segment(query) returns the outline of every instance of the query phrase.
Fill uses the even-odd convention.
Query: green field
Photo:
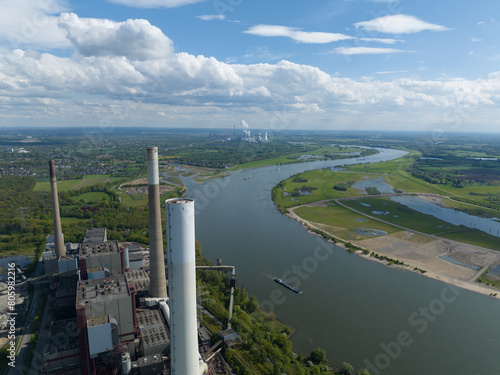
[[[333,186],[339,183],[346,183],[349,181],[358,182],[367,179],[377,179],[382,177],[384,181],[393,187],[398,190],[402,190],[407,193],[416,193],[447,194],[444,190],[413,177],[404,170],[410,163],[415,154],[410,154],[402,158],[387,162],[351,166],[340,172],[335,172],[328,169],[309,171],[299,175],[307,180],[307,183],[297,182],[292,182],[293,177],[285,180],[282,187],[278,187],[274,198],[276,203],[281,207],[288,208],[327,199],[354,197],[362,195],[359,189],[350,188],[346,191],[340,191],[333,189]],[[318,189],[313,191],[311,195],[296,197],[286,196],[286,194],[304,185],[310,186]]]
[[[78,200],[82,200],[86,203],[97,203],[104,200],[108,199],[109,201],[110,196],[107,194],[103,192],[91,192],[87,193],[81,194],[75,197],[74,199]]]
[[[364,229],[372,229],[384,231],[389,234],[401,231],[399,228],[374,220],[365,217],[339,205],[334,203],[330,203],[327,207],[297,207],[294,212],[302,218],[315,223],[319,223],[318,227],[337,237],[346,240],[361,240],[376,237],[363,235],[355,232],[355,230]]]
[[[384,196],[379,198],[362,198],[354,200],[343,200],[342,203],[354,209],[376,218],[408,228],[428,234],[435,234],[444,232],[455,231],[464,229],[463,227],[457,226],[446,222],[429,215],[423,214],[409,208],[399,203],[392,201]],[[389,212],[389,214],[374,214],[373,211]]]
[[[62,192],[70,190],[74,190],[89,186],[92,186],[98,184],[105,184],[112,181],[110,175],[86,175],[83,179],[73,180],[62,180],[57,182],[58,192]],[[43,182],[37,182],[34,191],[50,191],[50,181],[45,181]],[[120,179],[115,179],[112,180],[117,183]]]
[[[427,234],[431,234],[469,244],[479,246],[496,250],[500,250],[500,243],[499,238],[480,231],[471,229],[463,226],[457,226],[434,217],[411,209],[403,205],[384,197],[378,198],[362,198],[354,200],[345,200],[341,202],[350,207],[366,214],[403,227],[422,232]],[[391,213],[384,215],[376,215],[371,211],[382,211]],[[369,203],[370,207],[363,205]]]
[[[295,177],[288,178],[273,189],[273,198],[276,204],[284,209],[324,200],[341,198],[360,197],[354,200],[343,200],[342,203],[367,215],[410,229],[478,246],[500,250],[500,242],[497,237],[475,230],[451,224],[429,215],[423,214],[383,197],[371,198],[363,198],[360,190],[352,188],[342,191],[333,189],[334,184],[381,178],[393,187],[406,193],[424,193],[444,196],[439,204],[478,216],[489,217],[500,217],[500,211],[472,204],[487,204],[488,194],[500,194],[500,186],[488,186],[482,185],[457,188],[442,184],[433,184],[414,177],[406,170],[419,154],[414,152],[404,157],[386,162],[350,166],[338,173],[327,169],[310,171],[297,175],[308,182],[291,182]],[[331,205],[327,207],[300,207],[295,211],[297,215],[311,222],[321,223],[317,226],[341,238],[350,239],[362,239],[366,237],[355,233],[354,229],[368,228],[382,230],[392,234],[396,229],[389,225],[378,222],[380,226],[376,226],[373,219],[363,224],[356,220],[360,215],[340,207]],[[292,197],[287,194],[303,186],[315,188],[310,195]],[[389,211],[388,215],[374,215],[372,211]],[[469,203],[461,202],[456,199],[466,199]],[[485,195],[470,195],[471,192]],[[369,208],[360,203],[369,204]],[[453,199],[445,199],[449,195]]]
[[[478,230],[470,229],[462,232],[450,233],[441,234],[440,237],[450,239],[456,241],[470,244],[478,246],[495,250],[500,250],[500,240],[499,238]]]
[[[121,203],[126,206],[131,207],[135,207],[144,206],[148,204],[148,195],[146,194],[131,194],[121,192],[117,194],[121,197]]]
[[[301,174],[300,177],[305,178],[308,182],[292,182],[293,178],[287,179],[283,187],[277,188],[275,200],[280,207],[287,208],[327,199],[330,199],[359,196],[360,192],[358,189],[350,188],[346,191],[333,190],[333,186],[339,183],[346,183],[350,181],[358,182],[364,179],[375,179],[380,177],[380,174],[355,173],[341,172],[334,172],[330,170],[313,170]],[[299,197],[286,196],[285,194],[292,192],[296,188],[300,188],[305,185],[317,188],[317,190],[312,191],[312,194]]]

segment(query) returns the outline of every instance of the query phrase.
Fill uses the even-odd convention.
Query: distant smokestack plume
[[[66,252],[63,239],[60,215],[60,211],[58,197],[57,185],[54,160],[50,160],[49,163],[51,192],[52,196],[53,226],[54,224],[54,237],[55,249],[56,255],[61,256],[65,256]]]
[[[166,277],[163,245],[160,204],[159,181],[158,158],[158,147],[148,147],[147,152],[148,180],[149,221],[150,261],[150,295],[154,298],[167,298]]]
[[[197,330],[196,279],[195,270],[195,220],[194,203],[193,199],[175,198],[165,201],[166,210],[167,246],[169,277],[170,319],[171,343],[171,374],[176,375],[183,374],[194,375],[202,372],[203,363],[199,361]]]

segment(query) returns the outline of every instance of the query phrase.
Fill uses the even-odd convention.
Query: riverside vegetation
[[[321,348],[316,348],[308,356],[293,354],[292,343],[289,338],[293,330],[260,308],[256,296],[249,296],[246,290],[242,288],[235,288],[233,314],[231,322],[232,327],[238,334],[238,339],[234,348],[226,348],[223,352],[224,358],[235,372],[242,375],[257,374],[296,374],[300,375],[311,374],[354,374],[354,369],[349,363],[344,363],[338,368],[331,362],[327,360],[327,352]],[[218,322],[207,316],[203,316],[202,323],[213,336],[213,342],[219,340],[217,334],[227,324],[229,317],[229,278],[224,274],[209,270],[197,270],[197,283],[207,297],[203,298],[201,305],[217,318]],[[197,241],[197,265],[212,265],[209,261],[201,255],[201,246]],[[369,375],[368,370],[361,369],[355,374],[362,375]]]

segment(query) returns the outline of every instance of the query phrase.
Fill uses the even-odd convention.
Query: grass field
[[[474,245],[491,249],[496,250],[500,250],[500,239],[497,237],[488,234],[478,230],[471,229],[466,231],[451,233],[441,234],[440,237],[449,239]]]
[[[396,202],[391,201],[387,198],[382,197],[378,198],[362,198],[354,200],[341,202],[357,210],[385,221],[428,234],[431,234],[469,244],[496,250],[500,250],[500,243],[499,238],[480,231],[460,226],[454,225],[436,218],[430,215],[420,213]],[[374,215],[372,211],[383,211],[391,213],[384,215]],[[367,203],[371,207],[366,207]]]
[[[104,184],[111,181],[111,177],[108,175],[86,175],[83,179],[73,180],[63,180],[57,182],[58,192],[63,192],[65,191],[78,189],[83,187],[92,186],[98,184]],[[48,180],[43,182],[38,182],[35,186],[34,191],[50,191],[50,183]],[[120,179],[113,179],[117,184]]]
[[[330,170],[313,170],[299,175],[304,178],[309,182],[292,182],[293,178],[286,180],[285,186],[277,189],[276,202],[282,207],[287,208],[327,199],[359,196],[360,192],[358,189],[350,188],[346,191],[333,190],[333,186],[339,183],[346,183],[350,181],[358,182],[364,179],[375,179],[380,177],[380,174],[354,173],[338,172],[334,172]],[[304,185],[314,187],[318,189],[311,192],[312,194],[299,197],[286,196],[282,193],[290,193],[296,188],[300,188]]]
[[[449,231],[456,231],[464,228],[446,222],[429,215],[423,214],[409,208],[399,203],[392,201],[384,196],[379,198],[362,198],[354,200],[344,200],[342,203],[368,215],[378,218],[385,221],[428,234],[434,234]],[[377,215],[372,212],[375,211],[389,212],[388,214],[382,215]]]
[[[307,179],[308,183],[292,182],[293,178],[286,180],[285,184],[282,188],[278,188],[275,200],[278,205],[284,208],[288,208],[321,200],[339,198],[359,196],[362,195],[359,190],[350,188],[346,191],[339,191],[332,188],[336,184],[351,181],[357,182],[366,179],[377,179],[382,177],[384,181],[396,189],[411,193],[446,194],[446,191],[413,177],[403,170],[411,163],[414,152],[408,155],[398,159],[387,162],[349,166],[344,171],[336,172],[329,170],[316,170],[303,173],[299,176]],[[283,192],[287,193],[292,191],[296,188],[300,188],[303,185],[311,186],[317,188],[311,195],[299,197],[284,196]]]
[[[85,193],[77,196],[73,199],[79,200],[82,199],[87,203],[97,203],[107,198],[109,199],[109,195],[103,192],[88,192],[90,193]]]
[[[346,191],[339,191],[332,188],[336,184],[351,181],[357,182],[366,179],[376,179],[382,177],[384,181],[396,189],[409,193],[418,193],[443,195],[441,204],[473,215],[487,217],[500,217],[500,211],[454,200],[446,199],[446,195],[456,199],[461,197],[479,204],[487,204],[487,194],[500,194],[500,186],[491,186],[481,185],[459,188],[443,185],[432,184],[416,178],[406,171],[419,152],[412,152],[407,156],[391,161],[350,166],[340,172],[334,172],[330,170],[315,170],[298,175],[308,182],[292,182],[293,177],[284,181],[281,187],[275,189],[274,200],[281,208],[289,208],[328,199],[355,197],[361,197],[355,200],[343,200],[342,203],[366,214],[409,229],[491,249],[500,250],[499,238],[483,232],[452,224],[428,215],[420,213],[385,197],[369,198],[362,198],[362,194],[359,190],[350,188]],[[295,210],[296,214],[309,221],[321,224],[317,226],[345,240],[367,238],[353,231],[365,228],[381,230],[391,233],[399,230],[389,225],[371,220],[364,223],[355,220],[362,215],[334,205],[326,207],[300,207]],[[285,195],[304,185],[316,188],[311,195],[293,197]],[[372,211],[388,211],[387,215],[374,215]],[[469,195],[472,193],[485,194],[485,196]]]
[[[126,206],[131,207],[133,207],[144,206],[148,204],[148,198],[147,194],[131,194],[120,192],[118,194],[121,198],[121,203]]]
[[[385,231],[388,235],[402,230],[395,227],[375,220],[369,219],[350,210],[334,203],[330,204],[326,207],[298,207],[294,212],[302,218],[315,223],[322,223],[317,226],[337,237],[347,240],[361,240],[374,237],[360,234],[355,232],[356,229],[373,229]]]

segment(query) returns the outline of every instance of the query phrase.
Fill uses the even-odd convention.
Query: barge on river
[[[286,282],[281,279],[277,277],[273,280],[276,282],[284,286],[289,289],[298,294],[301,294],[302,292],[302,291]]]

